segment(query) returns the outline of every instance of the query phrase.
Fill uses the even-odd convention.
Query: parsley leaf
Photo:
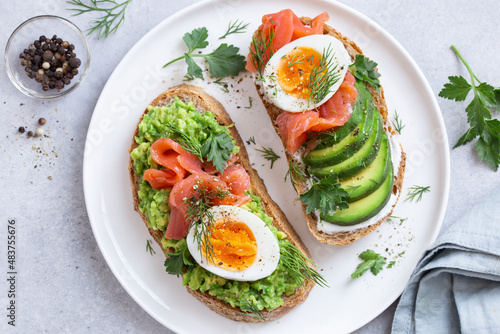
[[[379,91],[380,84],[379,77],[381,76],[376,69],[377,63],[364,56],[364,55],[359,54],[355,56],[355,61],[349,67],[350,71],[357,79],[365,82],[371,85]]]
[[[359,256],[364,262],[360,263],[357,267],[355,271],[351,275],[351,279],[359,278],[361,276],[367,271],[370,270],[376,276],[383,268],[383,266],[387,263],[384,257],[377,253],[372,250],[368,249],[360,254]]]
[[[222,173],[224,171],[227,161],[230,160],[231,153],[234,149],[234,145],[230,136],[226,133],[222,132],[218,134],[212,134],[207,138],[202,147],[201,154],[207,157],[207,161],[212,161],[217,170]]]
[[[195,29],[190,33],[186,33],[183,37],[183,39],[185,43],[188,47],[188,54],[192,53],[195,49],[202,49],[207,47],[209,43],[205,40],[208,38],[208,32],[207,28],[204,27]]]
[[[478,137],[475,145],[478,155],[482,161],[486,161],[493,170],[497,171],[500,164],[500,121],[497,119],[492,119],[492,115],[489,108],[500,110],[500,88],[496,88],[486,83],[479,80],[472,71],[470,67],[456,48],[452,44],[451,48],[455,52],[469,72],[471,83],[461,76],[451,76],[448,78],[450,82],[445,84],[438,96],[459,102],[465,100],[472,89],[474,96],[470,104],[466,107],[467,119],[470,126],[466,133],[460,137],[454,147],[455,148],[466,144]]]
[[[445,84],[444,87],[439,94],[439,96],[443,97],[457,101],[464,101],[472,88],[472,86],[468,83],[466,79],[460,76],[451,76],[447,78],[451,81]]]
[[[190,254],[186,242],[182,242],[176,250],[172,253],[166,252],[167,259],[165,260],[164,265],[167,273],[172,275],[176,275],[178,278],[182,273],[182,269],[185,264],[188,270],[192,270],[194,265],[190,259]]]
[[[210,75],[214,77],[225,77],[231,75],[238,75],[238,73],[245,70],[246,61],[244,56],[238,54],[240,48],[224,43],[222,44],[210,54],[204,54],[192,53],[198,49],[203,49],[207,47],[209,43],[206,39],[208,38],[208,30],[204,27],[195,29],[190,33],[186,33],[183,37],[184,42],[188,48],[188,52],[183,55],[172,60],[165,64],[163,67],[165,67],[184,58],[188,66],[187,73],[188,77],[195,77],[203,79],[203,72],[201,68],[194,60],[195,57],[203,57],[208,63]]]
[[[341,186],[336,175],[331,175],[317,182],[314,182],[308,191],[300,195],[299,198],[306,207],[306,215],[318,209],[324,214],[327,215],[339,209],[347,209],[349,206],[345,199],[349,195]]]
[[[232,45],[227,45],[226,43],[222,43],[216,50],[211,53],[207,55],[199,54],[201,55],[192,55],[202,57],[206,59],[209,65],[210,75],[214,77],[225,77],[231,75],[236,76],[240,72],[245,70],[245,66],[246,64],[244,56],[238,54],[239,48]]]

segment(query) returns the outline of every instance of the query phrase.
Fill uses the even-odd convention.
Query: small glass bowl
[[[76,89],[81,83],[86,75],[90,65],[90,53],[88,44],[84,35],[78,27],[68,20],[57,16],[47,15],[33,17],[24,22],[15,29],[8,40],[5,51],[5,60],[7,73],[12,83],[24,94],[34,98],[43,99],[54,99],[65,95]],[[59,90],[55,89],[51,89],[43,92],[41,83],[37,82],[26,74],[25,67],[21,65],[20,53],[36,40],[43,35],[50,39],[54,35],[75,46],[76,57],[81,60],[81,64],[78,69],[79,73],[72,79],[70,84]]]

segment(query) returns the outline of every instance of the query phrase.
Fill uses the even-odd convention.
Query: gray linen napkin
[[[400,299],[392,325],[392,334],[405,333],[500,333],[500,188],[484,200],[442,234],[421,259]]]

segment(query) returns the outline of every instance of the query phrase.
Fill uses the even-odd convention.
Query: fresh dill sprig
[[[269,33],[267,38],[263,38],[262,33],[259,38],[252,37],[252,41],[250,49],[250,53],[249,57],[252,64],[257,70],[261,78],[262,74],[265,65],[275,52],[272,47],[272,43],[274,39],[275,34],[274,30],[269,29]],[[267,52],[269,49],[269,55]]]
[[[401,223],[407,220],[409,218],[404,218],[396,216],[391,215],[391,217],[390,215],[387,219],[387,221],[392,222],[392,219],[399,219]]]
[[[214,219],[212,214],[209,209],[213,206],[215,199],[221,199],[228,196],[229,192],[225,190],[208,190],[203,183],[198,181],[198,183],[193,187],[195,192],[191,197],[183,199],[186,206],[186,213],[189,224],[190,224],[189,229],[194,229],[194,238],[198,245],[199,246],[200,254],[206,258],[209,263],[215,263],[215,255],[211,241],[211,235],[214,223]]]
[[[281,256],[280,260],[286,268],[288,268],[290,275],[295,279],[297,283],[302,284],[305,280],[314,282],[320,286],[325,287],[329,287],[324,277],[320,274],[313,268],[315,265],[314,261],[308,258],[295,246],[287,242],[280,244],[280,252]]]
[[[111,33],[115,33],[125,20],[125,11],[131,0],[126,0],[122,2],[118,2],[114,0],[90,0],[91,5],[86,4],[79,0],[70,0],[66,2],[79,7],[73,8],[67,10],[74,11],[74,16],[80,15],[89,12],[98,12],[102,13],[102,16],[91,21],[92,27],[87,30],[89,35],[95,31],[98,31],[98,40],[102,37],[108,37]]]
[[[291,160],[289,163],[289,168],[284,178],[285,182],[287,181],[287,177],[290,177],[290,181],[295,191],[297,192],[297,184],[296,180],[305,181],[307,176],[306,175],[304,170],[298,166],[296,166]]]
[[[179,143],[183,149],[195,155],[203,162],[202,146],[197,139],[186,134],[181,130],[175,126],[168,120],[164,122],[168,130],[161,136],[163,137],[167,137]]]
[[[248,315],[259,319],[263,321],[267,321],[262,317],[262,315],[256,305],[251,301],[245,298],[240,298],[240,309]]]
[[[344,189],[350,194],[351,194],[356,190],[362,186],[360,185],[355,186],[349,185],[351,186],[348,186]]]
[[[399,117],[399,115],[396,110],[394,116],[394,120],[392,123],[394,127],[394,128],[401,136],[401,132],[402,130],[405,126],[405,123],[404,125]]]
[[[250,109],[252,106],[252,99],[253,98],[249,97],[249,106],[247,107],[243,107],[246,109]]]
[[[324,49],[321,59],[313,67],[311,71],[308,87],[309,91],[309,95],[308,104],[315,104],[323,100],[328,93],[330,93],[330,88],[340,79],[340,75],[337,71],[338,65],[334,60],[334,54],[330,44],[328,48]]]
[[[183,81],[191,81],[195,79],[195,77],[191,74],[187,73],[184,77]]]
[[[293,55],[288,64],[287,65],[288,67],[292,67],[294,65],[302,63],[305,57],[306,56],[298,56],[296,59],[297,54],[293,54]]]
[[[244,33],[246,28],[247,28],[250,23],[239,22],[239,20],[237,20],[233,23],[230,21],[226,32],[223,36],[219,37],[219,39],[223,39],[227,36],[231,34],[238,33]]]
[[[406,201],[410,200],[408,201],[412,202],[415,198],[417,203],[418,202],[422,199],[423,194],[427,192],[430,192],[430,186],[421,186],[415,185],[411,187],[405,200]]]
[[[255,146],[256,144],[254,136],[253,136],[248,139],[248,143],[253,143]]]
[[[229,92],[228,87],[228,82],[221,81],[222,79],[223,78],[219,78],[216,80],[212,82],[219,85],[220,85],[221,90],[227,93]]]
[[[147,240],[146,249],[146,251],[150,253],[152,256],[154,252],[155,255],[156,253],[152,247],[151,242],[151,240]]]
[[[261,146],[261,149],[256,149],[256,151],[263,153],[262,156],[267,160],[271,162],[271,170],[273,167],[273,165],[276,160],[280,159],[280,156],[275,153],[271,148],[268,148]]]

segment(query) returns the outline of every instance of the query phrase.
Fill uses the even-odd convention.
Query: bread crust
[[[332,233],[328,233],[318,230],[317,224],[318,218],[314,213],[306,214],[306,205],[302,205],[303,212],[309,229],[313,236],[322,243],[334,245],[347,245],[371,233],[384,221],[391,215],[395,205],[395,203],[386,217],[369,226],[350,231]],[[384,120],[384,126],[391,136],[395,134],[388,123],[388,111],[385,100],[383,87],[379,87],[379,92],[370,85],[367,86],[373,98],[374,103]],[[351,40],[329,25],[324,24],[323,34],[330,35],[341,41],[353,61],[357,54],[363,54],[362,50]],[[277,133],[279,135],[279,130],[275,119],[284,111],[270,102],[265,98],[263,93],[256,83],[256,88]],[[393,194],[396,194],[398,200],[401,193],[406,163],[406,155],[401,146],[401,161],[394,179]],[[306,192],[309,189],[304,181],[296,178],[294,178],[297,188],[299,194]],[[286,157],[289,162],[294,160],[291,154],[286,148],[286,143],[284,138],[280,136],[284,145]],[[305,25],[310,25],[312,20],[310,17],[301,17],[300,20]],[[261,35],[261,30],[256,30],[253,37],[257,38]]]
[[[229,127],[230,134],[240,148],[239,158],[236,163],[244,167],[250,177],[253,193],[261,198],[261,203],[266,214],[273,218],[273,224],[277,229],[286,233],[289,241],[297,247],[306,256],[311,257],[308,250],[278,205],[271,199],[263,182],[256,171],[251,166],[248,155],[243,142],[235,126]],[[150,105],[159,106],[170,104],[176,96],[184,102],[192,101],[198,111],[211,110],[220,124],[226,126],[233,125],[233,122],[221,103],[198,87],[189,85],[180,85],[171,88],[157,97]],[[189,293],[206,305],[212,310],[232,320],[248,322],[261,322],[262,320],[242,312],[237,308],[232,307],[228,304],[207,293],[203,293],[198,290],[193,290],[186,286]],[[284,304],[273,311],[261,311],[262,317],[267,320],[276,320],[304,301],[315,284],[307,281],[290,296],[283,296]],[[132,157],[129,161],[129,172],[132,191],[134,209],[139,213],[147,228],[147,217],[139,209],[139,202],[138,193],[140,178],[134,171]],[[163,248],[161,241],[163,236],[161,231],[148,228],[149,232],[160,246],[164,253],[168,251]],[[129,154],[138,146],[134,139],[138,134],[139,130],[137,125],[129,150]],[[140,118],[138,126],[148,111],[146,110]]]

